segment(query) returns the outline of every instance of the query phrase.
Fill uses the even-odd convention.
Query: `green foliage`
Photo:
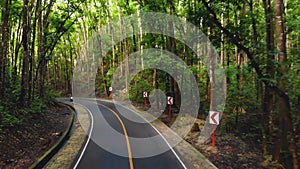
[[[9,112],[4,109],[3,106],[0,106],[0,109],[1,115],[0,117],[2,117],[0,120],[0,130],[4,127],[12,127],[16,125],[18,125],[22,123],[22,120],[21,120]]]
[[[148,92],[148,95],[154,88],[151,81],[152,79],[146,77],[151,77],[153,72],[152,70],[145,70],[141,72],[134,77],[131,82],[129,91],[130,95],[130,100],[136,101],[142,103],[143,101],[143,92]],[[135,83],[136,81],[137,85],[135,87]],[[137,90],[137,94],[136,92]]]
[[[115,71],[115,70],[116,69],[112,68],[108,70],[106,74],[106,79],[107,81],[111,81],[112,77],[113,79],[113,75]]]
[[[237,67],[234,65],[227,67],[226,73],[229,81],[226,83],[229,83],[227,91],[227,103],[226,112],[232,112],[233,107],[235,106],[244,108],[246,110],[251,110],[256,109],[258,108],[260,104],[257,100],[257,92],[258,92],[256,87],[255,80],[253,83],[253,73],[251,69],[243,68],[242,71],[238,71]],[[241,79],[242,78],[241,82],[237,82],[237,76],[239,75]]]
[[[31,116],[32,114],[39,113],[43,112],[43,111],[47,106],[46,102],[42,101],[36,99],[30,106],[20,110],[24,115],[26,115]]]

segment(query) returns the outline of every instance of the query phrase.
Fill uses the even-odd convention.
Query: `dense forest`
[[[300,26],[300,1],[276,0],[217,0],[213,1],[201,0],[163,0],[159,1],[149,0],[106,0],[2,0],[0,4],[1,11],[0,34],[1,41],[0,54],[0,129],[22,125],[22,117],[40,111],[50,103],[53,98],[61,96],[71,96],[72,90],[73,68],[79,64],[88,71],[98,70],[95,79],[96,96],[101,97],[107,97],[114,72],[131,53],[152,48],[163,49],[175,54],[183,60],[195,76],[199,89],[200,103],[199,118],[206,116],[211,106],[210,102],[213,96],[211,90],[214,85],[209,77],[209,71],[195,52],[182,42],[174,38],[168,36],[145,33],[142,26],[131,27],[140,34],[122,40],[111,38],[106,40],[114,44],[104,57],[94,57],[94,61],[87,58],[91,51],[101,50],[101,40],[95,45],[95,40],[91,40],[95,34],[99,36],[112,33],[116,29],[123,30],[122,25],[110,24],[126,16],[135,15],[139,16],[142,12],[158,12],[173,15],[186,20],[196,26],[207,36],[217,52],[218,56],[226,75],[227,98],[220,130],[224,132],[233,133],[237,136],[252,140],[258,144],[266,158],[270,156],[286,168],[299,169],[300,134]],[[156,69],[145,69],[134,77],[126,87],[132,101],[143,103],[142,91],[150,91],[154,89],[159,89],[174,97],[175,105],[180,105],[180,94],[176,80],[163,71]],[[129,69],[132,64],[123,65],[125,79]],[[166,22],[167,27],[172,31],[177,26]],[[98,58],[99,66],[95,68],[91,65]],[[117,33],[127,33],[121,31]]]

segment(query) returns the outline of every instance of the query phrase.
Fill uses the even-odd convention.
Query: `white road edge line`
[[[91,136],[92,130],[93,132],[94,123],[94,119],[92,114],[89,109],[85,106],[81,104],[77,103],[73,103],[81,106],[89,112],[91,119],[91,124],[89,133],[88,138],[84,147],[76,163],[73,168],[74,169],[76,169],[83,156],[84,153],[87,147],[87,146],[89,143]]]
[[[163,139],[167,144],[169,146],[171,150],[174,154],[183,167],[184,169],[188,169],[187,168],[183,162],[173,148],[168,142],[164,136],[157,130],[159,129],[157,129],[150,123],[145,119],[143,118],[145,117],[141,117],[148,122],[154,129]]]
[[[180,162],[184,169],[188,169],[187,168],[183,162],[173,148],[168,142],[164,136],[158,131],[159,130],[155,128],[149,121],[139,114],[135,112],[135,110],[130,109],[132,108],[128,108],[120,104],[117,105],[119,105],[125,108],[126,109],[128,109],[133,112],[137,115],[141,117],[143,119],[149,124],[151,125],[149,126],[153,126],[152,127],[163,139],[169,147],[178,160]],[[118,104],[113,102],[111,103]]]

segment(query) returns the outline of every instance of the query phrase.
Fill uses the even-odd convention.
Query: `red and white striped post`
[[[211,125],[212,123],[212,135],[211,133],[212,141],[212,148],[215,148],[215,140],[216,142],[215,135],[215,130],[217,125],[219,125],[219,112],[214,111],[210,111],[209,114],[209,121]]]
[[[173,104],[173,97],[168,96],[167,98],[168,108],[168,117],[171,118],[172,118],[172,112],[171,108]]]
[[[146,104],[147,92],[143,92],[144,103],[144,107],[146,107]]]
[[[112,98],[112,92],[113,88],[111,87],[109,87],[109,98]]]

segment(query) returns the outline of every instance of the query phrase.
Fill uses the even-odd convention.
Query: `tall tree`
[[[11,0],[5,0],[4,5],[2,8],[1,31],[1,38],[2,38],[0,50],[0,97],[4,98],[5,97],[6,75],[6,71],[7,59],[9,44],[9,38],[10,32],[9,34],[10,12]]]
[[[280,105],[279,108],[279,131],[278,138],[276,142],[276,147],[275,151],[273,155],[274,159],[280,161],[281,156],[283,151],[288,151],[289,148],[292,154],[293,164],[294,169],[298,169],[299,168],[297,151],[296,146],[296,141],[291,113],[290,100],[289,101],[288,88],[289,84],[288,79],[289,66],[287,62],[286,35],[284,26],[283,11],[284,13],[283,6],[283,0],[274,0],[275,25],[276,29],[276,36],[278,55],[278,60],[280,63],[280,75],[278,81],[279,89],[286,94],[278,97],[278,101]],[[290,164],[288,161],[287,157],[282,157],[286,165]],[[290,145],[288,142],[288,138],[290,138]]]
[[[175,106],[179,107],[181,101],[180,100],[180,92],[177,83],[176,79],[169,76],[170,80],[170,91],[174,98],[174,102]],[[174,33],[174,29],[175,27],[173,22],[171,21],[169,21],[168,24],[168,29],[170,30],[171,36],[168,40],[168,50],[173,53],[177,55],[176,46],[176,42],[174,38],[175,37]],[[170,15],[174,15],[176,13],[175,8],[175,4],[174,0],[168,0],[169,8],[169,13]],[[175,72],[175,74],[179,74],[179,72]]]
[[[274,77],[274,52],[274,41],[273,16],[274,16],[270,0],[265,0],[263,1],[264,5],[265,14],[266,32],[266,41],[267,47],[266,51],[267,55],[267,68],[266,66],[267,75],[269,79],[273,79]],[[262,101],[262,120],[263,140],[263,151],[265,155],[268,153],[267,148],[267,133],[269,133],[269,137],[272,137],[272,128],[273,128],[272,124],[273,120],[272,117],[272,112],[274,100],[274,94],[272,90],[271,90],[269,86],[265,86],[265,94]],[[267,124],[266,121],[270,121]],[[269,123],[269,128],[268,126]],[[266,131],[268,130],[269,132]]]
[[[22,73],[21,84],[20,103],[23,107],[25,105],[27,93],[28,91],[28,60],[30,52],[29,49],[29,41],[30,33],[29,29],[30,27],[28,15],[29,15],[29,5],[28,0],[24,0],[23,3],[23,24],[22,22],[23,29],[22,44],[23,48],[22,61]]]

